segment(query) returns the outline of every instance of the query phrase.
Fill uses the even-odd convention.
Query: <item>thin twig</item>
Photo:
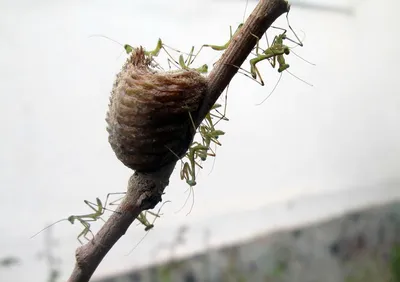
[[[121,203],[116,211],[111,216],[91,241],[76,250],[76,263],[68,282],[85,282],[89,281],[92,275],[102,260],[115,243],[123,236],[131,224],[142,211],[154,208],[160,200],[164,190],[169,183],[169,179],[175,166],[176,162],[167,165],[155,172],[147,173],[135,172],[129,180],[126,196]],[[288,12],[289,8],[288,3],[284,0],[260,0],[258,5],[243,26],[238,34],[232,40],[228,48],[224,53],[218,63],[208,77],[208,91],[199,110],[194,116],[195,123],[198,128],[201,122],[237,72],[238,68],[233,66],[241,66],[256,44],[256,39],[255,35],[261,38],[264,33],[277,18],[284,13]]]

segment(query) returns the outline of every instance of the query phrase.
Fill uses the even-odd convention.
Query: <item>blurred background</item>
[[[219,139],[223,145],[218,148],[215,165],[211,157],[204,165],[194,189],[194,206],[189,215],[192,197],[181,211],[189,193],[186,183],[180,180],[178,164],[163,199],[172,201],[163,207],[161,217],[145,239],[128,255],[145,234],[142,226],[133,225],[102,262],[93,277],[93,281],[274,281],[279,277],[285,281],[368,281],[353,279],[348,270],[362,268],[344,263],[350,259],[341,250],[385,249],[382,269],[387,270],[394,243],[399,241],[400,208],[396,203],[400,198],[400,102],[397,66],[400,62],[397,12],[400,7],[398,0],[330,0],[294,1],[289,16],[291,25],[305,45],[293,50],[312,65],[291,54],[287,59],[291,72],[312,86],[284,72],[274,93],[262,105],[256,106],[270,94],[280,75],[265,62],[258,64],[266,86],[261,86],[244,75],[236,75],[228,88],[227,121],[218,124],[227,133]],[[80,245],[76,238],[83,227],[64,221],[31,239],[32,235],[47,225],[73,214],[84,214],[91,211],[82,200],[104,199],[108,193],[125,191],[131,171],[118,161],[107,140],[105,116],[114,79],[126,59],[123,47],[116,42],[153,49],[159,37],[168,45],[185,52],[205,44],[223,45],[229,38],[229,25],[234,29],[251,13],[258,1],[235,0],[107,1],[13,1],[1,0],[0,5],[0,91],[2,98],[0,105],[2,139],[0,149],[0,210],[4,216],[0,222],[0,281],[66,281],[73,267],[75,250]],[[204,48],[193,65],[213,64],[221,53]],[[286,17],[282,16],[273,24],[287,29]],[[160,278],[154,265],[167,266]],[[101,227],[101,221],[92,224],[93,233]],[[284,232],[267,237],[270,231]],[[296,256],[286,250],[295,250]],[[146,276],[149,269],[153,276]]]

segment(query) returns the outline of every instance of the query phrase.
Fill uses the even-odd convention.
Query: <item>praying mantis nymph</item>
[[[160,207],[157,213],[152,212],[148,210],[141,212],[137,218],[136,218],[144,227],[145,225],[145,231],[148,231],[154,228],[154,224],[157,218],[159,218],[161,215],[159,213],[162,207],[167,203],[172,202],[170,201],[165,201]],[[147,214],[154,216],[154,220],[150,223],[148,219],[147,218]]]
[[[276,88],[280,81],[283,72],[285,71],[306,84],[312,86],[311,84],[307,82],[288,71],[288,69],[290,66],[286,61],[285,56],[286,56],[292,53],[304,61],[314,66],[314,64],[302,58],[291,50],[292,48],[283,43],[285,39],[299,46],[303,46],[303,44],[291,26],[288,17],[289,13],[287,13],[286,16],[288,26],[296,38],[296,40],[292,40],[286,36],[287,30],[278,27],[270,26],[273,28],[283,30],[283,32],[275,37],[271,45],[267,49],[263,50],[259,47],[259,39],[256,35],[252,34],[257,39],[257,43],[255,48],[255,57],[250,60],[250,71],[243,70],[246,72],[251,75],[251,77],[246,74],[243,75],[251,78],[258,83],[263,86],[265,85],[263,80],[261,74],[256,65],[260,62],[266,60],[270,63],[274,69],[278,64],[278,68],[277,70],[280,76],[272,91],[269,94],[261,103],[257,104],[258,105],[262,104],[265,100],[269,98]],[[216,50],[223,49],[228,47],[230,41],[228,41],[227,44],[220,46]],[[265,34],[267,41],[268,42],[267,34]],[[235,66],[240,69],[244,70],[239,67]],[[260,81],[257,80],[257,76],[258,77]]]
[[[189,55],[186,61],[185,59],[184,61],[182,53],[179,57],[179,64],[182,69],[186,69],[186,70],[190,69],[189,66],[193,61],[191,61],[192,55],[193,57],[194,46],[193,46]],[[208,66],[207,64],[203,64],[201,67],[197,68],[194,69],[199,72],[204,74],[208,72]]]
[[[182,69],[187,70],[188,70],[192,69],[204,74],[208,72],[208,65],[204,63],[201,67],[195,68],[191,68],[189,67],[192,63],[197,55],[193,57],[194,47],[193,45],[192,48],[189,54],[188,53],[188,57],[185,61],[182,54],[180,54],[178,61],[178,62],[173,58],[171,54],[167,51],[165,47],[167,47],[177,52],[182,53],[182,52],[174,48],[168,46],[164,44],[160,38],[159,38],[155,49],[151,51],[146,51],[144,52],[146,56],[147,56],[151,59],[154,57],[158,56],[162,48],[165,51],[169,58],[168,62],[174,61],[175,65],[179,65]],[[127,54],[130,54],[135,49],[130,45],[125,43],[124,48]]]
[[[214,124],[212,120],[212,117],[217,117],[216,115],[212,113],[212,109],[213,111],[222,106],[219,104],[215,104],[210,111],[206,116],[204,120],[199,127],[199,131],[203,142],[203,146],[207,148],[212,152],[208,153],[206,149],[206,151],[202,151],[199,155],[202,161],[206,160],[207,156],[211,156],[216,157],[215,153],[211,148],[211,142],[212,142],[217,145],[221,146],[221,144],[218,140],[219,136],[223,135],[226,133],[224,131],[216,129]],[[228,120],[223,114],[223,116],[219,118],[221,119]]]
[[[286,30],[281,34],[276,36],[273,41],[272,45],[266,49],[260,54],[259,51],[260,49],[258,45],[258,41],[257,39],[256,53],[256,57],[250,60],[250,67],[251,65],[250,73],[255,80],[258,76],[260,80],[260,84],[264,87],[264,82],[258,69],[256,66],[256,64],[266,59],[268,60],[273,68],[275,67],[277,59],[279,65],[278,72],[280,73],[289,68],[289,64],[286,64],[285,60],[284,55],[289,55],[290,51],[289,47],[283,44],[283,40],[287,38],[286,35]]]
[[[150,51],[144,51],[145,55],[151,57],[149,58],[158,56],[160,52],[163,47],[163,43],[161,39],[159,38],[157,42],[156,48],[154,50]],[[128,44],[123,45],[123,46],[127,54],[129,54],[133,52],[135,48]]]
[[[189,199],[190,195],[193,195],[193,201],[190,209],[187,215],[191,212],[194,204],[194,193],[193,186],[197,185],[196,178],[196,166],[203,168],[196,160],[199,156],[201,158],[202,155],[207,152],[208,149],[209,148],[195,141],[190,145],[190,146],[187,152],[184,157],[188,159],[185,162],[181,160],[181,165],[180,176],[181,180],[185,180],[188,185],[189,185],[189,189],[190,193],[186,199],[184,204],[177,212],[183,209]],[[173,153],[179,160],[179,157],[171,150],[172,155]]]
[[[158,218],[161,216],[160,212],[163,206],[167,203],[172,202],[170,201],[165,201],[160,207],[157,212],[158,213],[154,213],[150,211],[146,210],[147,211],[142,211],[136,219],[140,222],[139,223],[145,226],[145,229],[146,233],[136,245],[131,249],[127,255],[129,255],[133,250],[137,248],[137,247],[145,238],[148,234],[148,232],[154,228],[154,224],[157,218]],[[155,217],[151,223],[150,222],[147,218],[147,213]]]
[[[160,54],[160,51],[163,50],[167,54],[168,58],[168,62],[173,62],[176,66],[186,70],[195,70],[200,73],[204,74],[208,72],[208,65],[204,63],[201,67],[195,68],[191,68],[189,67],[194,60],[197,55],[193,57],[194,49],[194,45],[192,48],[190,53],[185,53],[178,50],[163,43],[162,39],[159,38],[156,46],[153,50],[149,51],[145,50],[144,51],[145,56],[151,61]],[[136,49],[132,45],[128,44],[123,44],[113,39],[103,35],[92,35],[91,37],[95,36],[98,37],[102,37],[112,41],[122,46],[127,54],[131,54]],[[166,48],[174,51],[180,53],[178,61],[177,62]],[[188,59],[184,61],[182,54],[188,54]]]
[[[90,232],[93,237],[93,234],[90,229],[90,222],[96,221],[100,219],[104,221],[101,217],[105,212],[107,203],[109,194],[107,196],[104,206],[100,199],[96,197],[96,204],[86,200],[83,202],[90,207],[94,212],[89,214],[79,215],[72,215],[67,218],[59,220],[55,222],[44,228],[29,238],[33,238],[45,230],[60,222],[64,221],[68,221],[73,224],[77,221],[82,224],[84,228],[81,233],[77,236],[77,240],[82,244],[84,243],[79,238],[83,237],[89,241],[91,240],[86,236]]]
[[[197,184],[196,181],[196,172],[195,170],[196,166],[202,168],[199,163],[196,162],[197,157],[201,157],[199,156],[204,153],[202,152],[207,152],[208,149],[209,148],[197,142],[193,142],[191,146],[186,154],[186,156],[189,161],[184,163],[180,174],[182,180],[185,179],[187,184],[190,186],[194,186]]]
[[[181,167],[180,176],[182,180],[186,179],[186,182],[189,186],[190,192],[183,206],[178,212],[185,206],[190,196],[194,194],[193,186],[197,185],[196,178],[196,167],[202,168],[197,159],[204,162],[208,156],[216,156],[215,152],[210,147],[212,142],[221,146],[221,143],[217,140],[219,136],[226,134],[221,130],[215,129],[215,125],[221,120],[229,120],[225,117],[226,107],[225,103],[224,113],[222,115],[218,110],[222,105],[215,103],[200,125],[198,133],[202,139],[202,143],[195,141],[193,141],[185,155],[186,161],[181,161],[182,166]],[[196,130],[191,114],[189,112],[189,116],[193,127]],[[194,198],[191,207],[188,214],[191,212],[194,204]],[[212,118],[218,118],[218,121],[214,123]],[[179,157],[175,153],[171,151],[178,159]],[[213,113],[214,110],[217,113]]]
[[[262,77],[256,66],[256,64],[263,60],[267,59],[274,69],[277,61],[279,67],[278,68],[278,72],[281,75],[270,93],[259,103],[256,105],[260,105],[268,99],[272,94],[275,90],[281,79],[283,71],[285,71],[299,80],[310,86],[313,85],[291,73],[288,69],[291,65],[287,64],[284,56],[292,53],[304,61],[312,65],[316,65],[304,59],[295,53],[286,45],[282,42],[285,40],[291,41],[299,46],[303,46],[303,44],[298,37],[290,25],[287,16],[287,22],[289,27],[293,33],[296,37],[298,41],[293,40],[288,38],[286,34],[287,30],[282,28],[274,27],[272,28],[283,30],[283,32],[275,37],[271,45],[260,54],[259,53],[259,40],[257,40],[256,53],[256,57],[250,60],[251,69],[250,73],[256,82],[257,74],[260,80],[259,84],[260,83],[263,87],[264,83]]]
[[[147,231],[153,228],[154,227],[154,223],[156,219],[156,218],[160,217],[159,214],[157,214],[148,210],[141,212],[136,219],[143,225],[145,226],[145,231]],[[155,218],[151,224],[149,221],[148,222],[146,215],[149,214],[155,217]],[[125,197],[123,197],[109,203],[110,207],[112,205],[117,205],[116,202],[121,200]],[[119,192],[115,193],[110,193],[107,195],[116,194],[126,194],[126,192]],[[165,204],[171,201],[167,201],[163,203],[161,207]]]

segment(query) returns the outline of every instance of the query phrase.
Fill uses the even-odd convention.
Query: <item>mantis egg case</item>
[[[170,162],[175,161],[185,153],[192,139],[192,124],[189,114],[197,110],[207,90],[206,80],[201,74],[194,70],[182,70],[163,72],[158,72],[150,67],[152,59],[144,53],[141,47],[134,50],[116,78],[111,94],[109,108],[106,119],[108,125],[107,130],[109,134],[109,142],[117,157],[123,164],[134,170],[144,172],[154,171]]]

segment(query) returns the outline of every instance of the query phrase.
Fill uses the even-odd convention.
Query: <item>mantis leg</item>
[[[232,36],[232,28],[230,25],[230,39],[223,45],[218,45],[204,44],[203,47],[209,47],[213,49],[214,50],[218,51],[222,51],[228,48],[229,45],[233,37],[239,32],[243,25],[243,23],[241,23],[236,30]]]
[[[286,15],[286,17],[288,25],[292,32],[295,36],[298,41],[299,42],[296,42],[293,40],[286,38],[291,41],[292,41],[292,42],[297,44],[302,47],[303,47],[303,43],[302,42],[294,31],[289,22],[288,15],[289,15],[289,11]]]
[[[95,211],[95,214],[101,214],[103,210],[103,206],[101,200],[98,198],[96,198],[96,200],[97,204],[95,204],[87,200],[84,200],[85,204],[89,206],[91,209]],[[94,207],[96,206],[97,208]]]
[[[213,108],[211,109],[216,111],[215,112],[219,115],[217,115],[215,114],[210,111],[210,113],[209,113],[212,118],[214,118],[212,117],[216,118],[220,119],[214,124],[214,126],[221,120],[229,121],[229,120],[226,116],[226,104],[225,102],[224,111],[222,114],[221,112],[217,110],[218,107],[222,107],[220,106],[222,105],[218,104],[213,105],[217,107]]]
[[[243,25],[243,23],[241,23],[236,30],[234,34],[232,34],[232,28],[230,25],[230,39],[223,45],[219,45],[205,44],[201,46],[199,50],[193,58],[192,60],[189,60],[189,65],[192,63],[202,50],[205,47],[209,47],[214,50],[218,51],[222,51],[228,48],[229,45],[232,39],[240,30]],[[206,65],[204,65],[196,69],[198,71],[201,73],[207,73],[208,71],[208,66]]]
[[[280,73],[289,68],[290,65],[288,64],[286,64],[285,59],[283,55],[279,55],[278,54],[277,59],[279,65],[278,72]]]
[[[154,224],[158,217],[159,219],[160,215],[161,217],[160,212],[162,208],[166,203],[170,202],[171,201],[167,201],[163,203],[158,210],[157,213],[151,212],[152,211],[147,211],[145,212],[150,214],[155,217],[154,218],[152,222],[153,223],[149,223],[149,222],[146,217],[146,220],[148,224],[149,225],[146,225],[145,231],[149,231],[150,229],[154,228]]]
[[[90,232],[93,237],[93,234],[90,229],[90,225],[87,221],[80,218],[77,218],[77,219],[84,227],[83,231],[77,236],[77,240],[82,244],[83,244],[81,240],[80,239],[82,236],[89,241],[91,240],[88,237],[87,239],[87,234]],[[93,220],[92,220],[90,221],[95,221]]]
[[[127,193],[125,192],[114,192],[112,193],[108,193],[106,197],[106,201],[105,202],[104,207],[106,207],[109,197],[109,196],[114,195],[124,195]],[[112,205],[116,205],[115,202],[117,202],[123,199],[125,197],[122,197],[109,203],[110,207]]]
[[[144,54],[150,57],[155,57],[159,55],[159,53],[163,46],[163,43],[160,37],[157,42],[156,48],[152,51],[147,51],[143,52],[146,53]]]
[[[266,55],[259,55],[259,56],[250,60],[250,65],[251,67],[250,72],[254,80],[255,78],[256,80],[257,76],[258,76],[260,80],[261,85],[264,86],[264,82],[260,73],[257,67],[256,66],[257,63],[265,59],[267,59],[268,58],[264,56]]]
[[[190,163],[190,165],[187,163],[185,163],[186,167],[184,165],[184,170],[186,170],[186,181],[189,186],[194,186],[197,184],[195,178],[196,180],[195,171],[195,163],[194,156],[189,159]]]
[[[95,220],[100,219],[104,222],[105,222],[104,219],[101,218],[101,215],[103,215],[105,210],[106,210],[101,201],[99,198],[96,198],[97,205],[87,200],[84,200],[85,204],[87,204],[95,213],[88,215],[82,217],[89,217],[95,219]],[[98,208],[95,208],[96,207]]]
[[[260,52],[259,54],[259,50],[261,49],[259,46],[259,42],[260,38],[256,35],[252,33],[251,34],[252,36],[256,38],[256,43],[257,41],[255,49],[256,55],[257,56],[259,56]]]
[[[190,70],[189,66],[192,64],[199,53],[201,49],[200,48],[199,52],[194,56],[193,57],[194,47],[193,45],[192,48],[186,60],[184,60],[182,53],[179,57],[179,65],[182,69],[189,70]],[[201,73],[207,73],[208,71],[208,66],[209,65],[205,64],[200,67],[193,69]]]
[[[224,110],[222,114],[220,111],[219,113],[218,108],[222,106],[219,104],[214,104],[213,109],[220,115],[219,117],[214,114],[213,114],[210,112],[211,117],[215,117],[220,119],[214,124],[214,126],[218,124],[221,120],[229,121],[230,120],[226,117],[227,101],[228,95],[229,83],[226,89],[225,96]]]
[[[147,231],[154,227],[154,225],[150,224],[151,223],[147,220],[146,213],[148,211],[143,211],[145,212],[141,212],[137,218],[137,219],[141,224],[145,226],[145,231]]]

